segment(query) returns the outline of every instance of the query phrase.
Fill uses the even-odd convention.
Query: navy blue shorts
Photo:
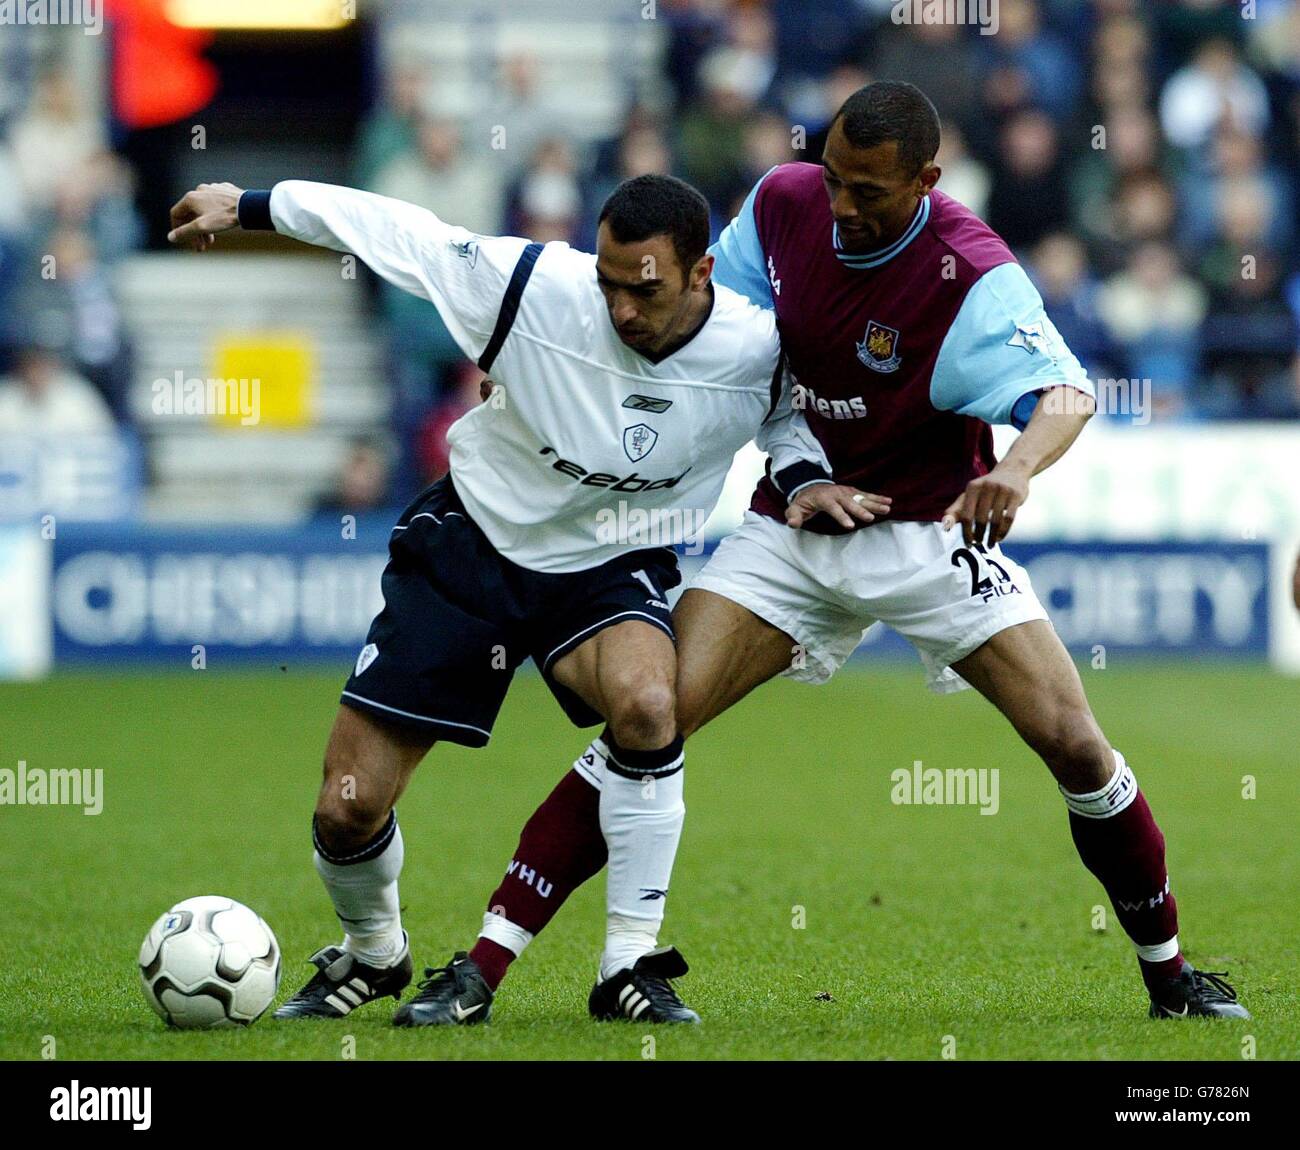
[[[602,716],[550,676],[556,661],[607,626],[641,619],[674,637],[665,593],[681,581],[675,553],[669,547],[636,549],[594,569],[571,573],[541,573],[521,567],[500,555],[466,512],[448,476],[423,492],[403,513],[390,537],[389,560],[381,578],[385,606],[374,621],[340,701],[373,717],[422,732],[432,738],[470,746],[485,746],[517,666],[531,656],[569,718],[580,727],[601,722]]]

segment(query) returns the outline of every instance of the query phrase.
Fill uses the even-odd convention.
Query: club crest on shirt
[[[454,242],[453,246],[458,256],[467,261],[471,269],[475,268],[477,262],[479,247],[477,239],[471,239],[461,242]]]
[[[863,341],[856,344],[857,356],[863,364],[874,371],[885,373],[896,371],[901,363],[901,357],[897,352],[900,335],[898,331],[872,320],[868,323]]]
[[[357,659],[355,666],[355,675],[360,676],[374,661],[378,655],[378,648],[374,643],[369,643],[364,646]]]
[[[623,433],[623,444],[625,452],[632,462],[638,462],[651,452],[657,441],[658,433],[643,422],[626,428]]]
[[[1040,351],[1051,357],[1050,341],[1045,331],[1042,322],[1034,322],[1029,324],[1018,324],[1013,335],[1007,342],[1009,346],[1024,348],[1031,356]]]

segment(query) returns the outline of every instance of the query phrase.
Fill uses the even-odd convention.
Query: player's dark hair
[[[639,242],[658,235],[669,237],[684,274],[706,253],[710,240],[709,206],[702,194],[688,183],[671,176],[647,174],[624,181],[610,195],[602,208],[598,222],[608,222],[611,234],[618,243]]]
[[[897,141],[899,161],[910,174],[915,174],[935,158],[940,142],[939,117],[932,103],[920,89],[910,83],[899,81],[880,81],[865,86],[849,96],[836,115],[835,120],[842,120],[845,138],[855,147],[868,148],[890,141]]]

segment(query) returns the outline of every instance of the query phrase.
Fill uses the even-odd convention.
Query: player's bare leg
[[[1049,622],[1037,619],[1004,629],[952,667],[995,705],[1052,771],[1067,805],[1072,836],[1083,863],[1104,886],[1121,924],[1135,945],[1155,1016],[1249,1017],[1220,975],[1202,974],[1185,962],[1179,949],[1177,910],[1165,867],[1165,841],[1125,759],[1111,747],[1092,714],[1077,670]]]
[[[343,944],[323,948],[311,957],[319,973],[275,1013],[278,1018],[341,1017],[369,1001],[389,994],[397,998],[413,976],[408,940],[400,920],[398,885],[404,850],[394,808],[418,764],[434,742],[397,726],[385,725],[343,704],[337,713],[325,753],[323,776],[313,821],[314,860],[344,931]]]
[[[789,668],[799,648],[790,636],[736,602],[706,590],[687,589],[674,608],[674,626],[678,636],[677,707],[679,729],[685,739],[732,706],[758,686]]]

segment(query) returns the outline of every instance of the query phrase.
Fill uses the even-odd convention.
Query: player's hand
[[[815,483],[804,488],[791,500],[786,510],[786,524],[792,528],[799,528],[816,514],[823,512],[829,515],[844,528],[851,529],[874,521],[876,517],[889,514],[891,501],[890,497],[866,493],[849,486],[825,483]]]
[[[193,247],[197,251],[204,251],[214,244],[217,233],[238,227],[238,202],[243,190],[230,183],[208,184],[204,183],[188,193],[170,209],[171,230],[167,238],[173,245]]]
[[[1007,536],[1013,524],[1015,515],[1028,496],[1028,477],[1022,470],[997,467],[990,473],[970,482],[963,493],[945,510],[941,523],[946,532],[956,523],[961,523],[964,541],[968,545],[979,543],[994,546]]]

